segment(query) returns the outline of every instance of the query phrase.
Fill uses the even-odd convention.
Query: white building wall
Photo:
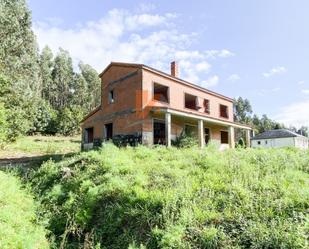
[[[278,147],[276,148],[283,147],[294,147],[295,145],[294,138],[292,137],[290,138],[280,138],[266,139],[252,140],[251,143],[253,148],[267,148]]]
[[[308,149],[309,147],[309,139],[305,137],[295,137],[295,147],[303,149]]]

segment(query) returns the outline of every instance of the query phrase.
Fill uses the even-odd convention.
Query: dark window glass
[[[168,89],[170,89],[166,86],[161,85],[157,83],[154,83],[154,90],[153,95],[155,100],[163,102],[169,103],[168,93]]]

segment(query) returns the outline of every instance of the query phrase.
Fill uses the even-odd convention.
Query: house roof
[[[178,82],[179,83],[186,85],[204,92],[212,95],[226,100],[231,102],[235,101],[232,98],[225,96],[200,86],[184,80],[166,73],[159,70],[151,67],[144,64],[129,63],[117,62],[111,62],[99,75],[100,78],[110,67],[114,65],[115,66],[134,67],[147,70]]]
[[[83,118],[80,122],[82,123],[83,122],[91,116],[95,114],[95,113],[101,109],[101,105],[98,106],[90,112],[85,116]]]
[[[269,130],[259,134],[253,137],[252,140],[267,139],[276,138],[280,138],[297,137],[305,137],[301,135],[286,129],[277,129],[275,130]]]

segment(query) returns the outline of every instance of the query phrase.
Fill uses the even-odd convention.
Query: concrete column
[[[249,148],[250,148],[251,144],[250,138],[251,140],[250,136],[250,132],[252,131],[248,130],[245,130],[245,137],[246,147]]]
[[[171,114],[169,113],[165,113],[165,132],[166,146],[169,147],[171,146]]]
[[[198,120],[198,132],[199,146],[202,148],[204,148],[205,142],[204,129],[203,120]]]
[[[231,126],[229,128],[229,144],[230,148],[235,148],[235,135],[234,128],[235,127]]]

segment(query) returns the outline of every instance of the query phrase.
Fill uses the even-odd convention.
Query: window
[[[228,132],[226,131],[221,131],[221,144],[228,144]]]
[[[112,91],[109,91],[108,100],[109,100],[109,104],[114,103],[114,90],[110,90]]]
[[[105,124],[105,139],[108,140],[112,139],[113,137],[113,124],[111,123],[107,123],[109,124]]]
[[[193,95],[185,93],[185,108],[187,108],[191,109],[196,110],[198,109],[197,102],[197,97]]]
[[[265,140],[265,144],[268,144],[268,142],[269,141]]]
[[[210,114],[210,109],[209,100],[208,99],[204,99],[203,105],[204,107],[204,112],[208,114]]]
[[[185,127],[185,129],[184,130],[186,135],[192,137],[197,137],[197,127],[193,125],[186,124]]]
[[[227,118],[228,118],[228,107],[224,105],[220,104],[220,117]]]
[[[261,143],[261,141],[256,142],[258,143],[259,146]]]
[[[94,134],[93,130],[94,131],[93,127],[89,127],[91,128],[86,128],[85,130],[84,139],[85,143],[93,143],[93,132]]]
[[[159,83],[154,83],[153,92],[153,96],[154,100],[160,101],[163,102],[169,103],[168,93],[169,89],[169,87],[163,85],[157,84]]]

